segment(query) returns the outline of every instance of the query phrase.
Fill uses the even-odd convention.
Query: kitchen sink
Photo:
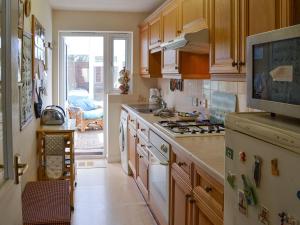
[[[136,105],[129,105],[131,108],[140,113],[152,114],[155,111],[161,108],[159,105],[155,104],[138,104]]]

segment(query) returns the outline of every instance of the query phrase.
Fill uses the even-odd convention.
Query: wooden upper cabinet
[[[279,0],[241,0],[239,6],[239,15],[240,33],[239,38],[240,36],[239,55],[239,65],[238,65],[240,73],[246,73],[246,40],[248,36],[256,34],[263,32],[274,30],[280,28],[280,24],[279,7]]]
[[[158,51],[158,52],[150,54],[149,47],[149,27],[148,23],[140,27],[140,74],[142,77],[149,78],[156,78],[161,77],[161,52]]]
[[[142,27],[140,27],[140,74],[143,75],[148,75],[149,73],[149,28],[148,24],[147,24]]]
[[[178,6],[177,2],[172,2],[171,4],[164,9],[162,13],[163,35],[163,42],[167,42],[172,40],[177,36],[178,30]],[[178,51],[174,50],[169,50],[167,51],[163,50],[162,55],[162,73],[165,74],[177,74],[179,73],[178,60]]]
[[[237,18],[238,14],[237,1],[239,0],[210,0],[210,40],[211,44],[210,55],[210,73],[238,73],[239,71],[236,65],[238,58],[238,23]]]
[[[185,33],[198,31],[204,27],[207,27],[208,17],[208,0],[179,0],[179,31]]]
[[[149,32],[150,42],[149,49],[152,49],[160,47],[161,41],[162,43],[161,24],[161,18],[159,14],[158,16],[153,19],[149,22]]]

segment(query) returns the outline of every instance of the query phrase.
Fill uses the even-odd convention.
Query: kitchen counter
[[[225,141],[224,136],[219,136],[187,137],[179,137],[175,138],[166,133],[161,129],[154,124],[154,123],[165,119],[155,116],[152,114],[139,113],[134,110],[128,105],[123,104],[122,107],[128,111],[134,114],[152,130],[160,136],[175,148],[184,152],[192,160],[196,162],[199,167],[200,167],[208,173],[214,178],[221,183],[224,183],[225,166],[224,153],[225,145]],[[174,118],[168,118],[168,120],[175,120],[175,116]]]

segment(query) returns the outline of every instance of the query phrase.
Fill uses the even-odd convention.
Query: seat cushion
[[[83,119],[88,120],[104,119],[103,118],[103,109],[101,108],[97,108],[99,109],[96,109],[88,111],[84,111],[83,114]]]
[[[71,106],[79,107],[80,108],[84,111],[88,111],[93,110],[99,108],[99,106],[92,100],[88,98],[72,98],[72,100],[69,100]]]
[[[54,180],[50,181],[29,182],[26,186],[22,196],[22,201],[23,221],[24,225],[33,224],[70,224],[71,220],[70,202],[69,181],[63,180]]]

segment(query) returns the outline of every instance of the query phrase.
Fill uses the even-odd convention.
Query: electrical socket
[[[199,103],[199,101],[197,97],[193,97],[192,100],[192,104],[194,107],[198,107]]]

